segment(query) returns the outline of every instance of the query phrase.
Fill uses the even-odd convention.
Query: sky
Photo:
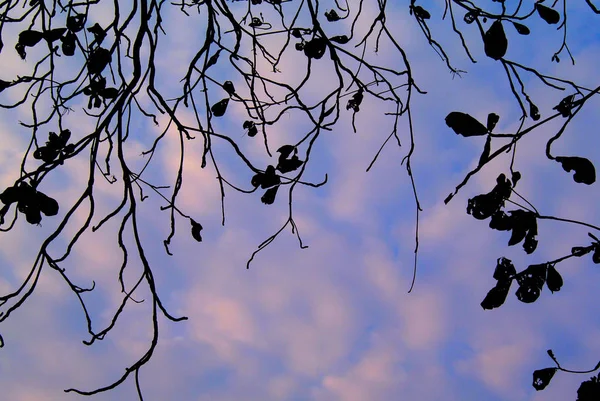
[[[507,247],[508,233],[489,230],[487,224],[466,214],[467,199],[491,190],[500,171],[507,173],[511,154],[500,157],[477,174],[447,206],[443,200],[477,163],[485,140],[457,136],[443,121],[449,111],[467,112],[483,122],[490,111],[501,116],[495,132],[512,133],[517,129],[520,112],[499,63],[486,57],[473,26],[462,25],[477,63],[469,62],[448,22],[431,24],[455,66],[468,72],[455,78],[428,44],[405,6],[389,9],[388,22],[410,58],[417,84],[428,94],[414,96],[412,105],[415,142],[413,170],[421,206],[417,280],[412,292],[415,207],[410,180],[401,161],[408,151],[407,119],[400,119],[402,148],[390,142],[368,174],[366,168],[389,133],[394,121],[382,115],[382,105],[365,99],[356,118],[357,133],[351,130],[351,113],[344,110],[336,128],[320,137],[304,179],[319,183],[327,173],[329,183],[321,188],[298,187],[294,196],[294,218],[307,249],[299,249],[296,236],[287,229],[246,268],[246,262],[258,245],[280,228],[287,218],[287,201],[281,193],[273,206],[260,203],[260,194],[225,193],[226,225],[221,227],[221,200],[214,167],[200,168],[202,141],[187,141],[184,180],[177,206],[203,225],[203,241],[197,244],[189,234],[189,223],[182,218],[168,256],[162,244],[169,232],[169,217],[160,198],[150,192],[138,211],[142,236],[161,299],[170,313],[190,319],[177,323],[159,318],[160,339],[152,359],[139,371],[144,400],[335,400],[346,401],[407,399],[424,400],[574,400],[582,376],[558,373],[546,390],[537,393],[531,385],[533,370],[554,366],[545,351],[551,348],[566,369],[589,369],[597,363],[600,352],[600,325],[594,295],[600,272],[589,256],[556,265],[566,282],[560,292],[551,294],[546,288],[537,302],[524,305],[511,292],[502,308],[484,311],[479,304],[495,283],[492,277],[497,257],[510,257],[518,270],[568,254],[572,246],[589,245],[588,228],[549,221],[539,222],[539,250],[528,256],[520,246]],[[88,391],[112,383],[147,350],[151,336],[151,305],[147,288],[136,291],[135,298],[148,301],[129,305],[111,334],[89,347],[81,342],[89,338],[79,302],[57,273],[45,267],[33,295],[0,326],[5,345],[0,351],[0,385],[3,400],[77,400],[83,397],[62,390],[73,387]],[[517,188],[543,214],[598,223],[598,185],[579,185],[556,163],[546,159],[543,147],[560,126],[552,122],[524,137],[518,148],[515,167],[524,175]],[[598,85],[597,66],[600,61],[600,26],[585,5],[569,4],[568,42],[577,64],[549,62],[563,35],[542,21],[530,25],[533,34],[524,38],[506,28],[510,43],[507,57],[593,89]],[[0,241],[0,294],[15,290],[29,271],[42,241],[54,228],[87,182],[87,159],[72,158],[45,181],[44,188],[61,202],[61,213],[33,227],[21,219]],[[121,297],[117,276],[121,264],[116,219],[96,232],[85,232],[63,267],[81,288],[96,283],[96,289],[85,296],[96,329],[107,325]],[[165,5],[164,28],[168,35],[162,38],[158,80],[167,92],[182,77],[202,31],[201,15],[182,16],[177,7]],[[31,134],[17,123],[29,119],[29,109],[18,109],[0,114],[0,188],[12,185]],[[557,154],[582,156],[598,163],[599,100],[591,99],[553,148]],[[176,172],[179,137],[171,130],[159,147],[148,174],[156,185],[172,185]],[[124,150],[133,167],[144,165],[141,156],[168,121],[161,115],[158,128],[143,118],[135,121]],[[270,163],[259,138],[243,137],[241,111],[232,107],[216,128],[233,136],[256,163]],[[273,150],[301,135],[304,122],[292,114],[268,131]],[[565,94],[547,90],[529,75],[524,82],[543,115],[548,115]],[[98,179],[95,223],[119,204],[120,190]],[[14,39],[5,34],[0,79],[9,80],[28,64],[13,54]],[[251,175],[242,172],[223,146],[214,145],[225,176],[248,189]],[[97,401],[137,399],[132,376],[118,388],[91,397]],[[81,116],[82,102],[68,118],[75,138],[94,129],[89,120]],[[291,57],[281,64],[281,79],[298,79],[306,65]],[[125,280],[130,283],[140,276],[140,261],[133,252]],[[86,217],[85,209],[75,214],[66,231],[71,236]],[[371,58],[394,64],[396,55],[385,48]],[[329,78],[325,71],[307,88],[316,94]],[[437,22],[444,12],[438,3],[423,3]],[[49,247],[51,252],[64,252],[67,236]],[[127,245],[132,246],[130,230],[126,230]],[[326,72],[327,55],[319,62]],[[364,13],[375,12],[368,1]],[[225,68],[219,77],[229,79]],[[0,96],[16,96],[8,90]]]

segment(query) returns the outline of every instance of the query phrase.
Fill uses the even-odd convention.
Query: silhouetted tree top
[[[180,235],[190,235],[202,243],[203,222],[178,205],[188,144],[193,140],[202,143],[201,167],[213,167],[220,190],[222,225],[226,216],[225,195],[232,191],[259,198],[267,207],[277,202],[287,203],[289,214],[279,229],[259,244],[248,260],[248,269],[256,256],[285,232],[296,236],[300,249],[305,247],[294,217],[294,193],[299,187],[316,188],[327,184],[327,172],[311,164],[311,156],[321,144],[320,137],[350,120],[354,132],[364,104],[376,105],[393,128],[382,137],[381,146],[366,169],[370,170],[385,147],[404,147],[402,162],[412,187],[415,217],[414,278],[418,264],[420,202],[411,164],[419,129],[413,122],[412,107],[414,96],[426,94],[427,82],[417,82],[409,55],[388,18],[391,7],[406,7],[423,34],[424,51],[436,52],[452,79],[463,74],[442,44],[457,42],[474,70],[479,59],[491,59],[503,74],[521,114],[517,131],[499,133],[495,128],[501,117],[491,109],[486,121],[478,121],[468,109],[430,118],[445,119],[449,134],[486,137],[479,162],[444,200],[447,204],[483,167],[503,154],[512,153],[511,162],[486,193],[468,200],[467,213],[480,220],[488,220],[491,229],[510,232],[509,246],[520,244],[528,255],[536,251],[539,220],[553,220],[590,228],[589,243],[573,243],[572,253],[518,270],[508,258],[500,257],[492,277],[498,281],[480,305],[486,310],[502,306],[514,282],[518,299],[527,303],[537,301],[544,286],[554,293],[564,285],[557,264],[571,258],[591,256],[593,263],[600,263],[599,226],[563,217],[543,215],[515,190],[522,175],[515,167],[517,143],[553,121],[560,121],[560,129],[547,141],[545,152],[549,163],[557,163],[580,185],[595,185],[596,175],[593,161],[579,156],[557,154],[552,147],[600,88],[586,88],[567,78],[549,75],[510,56],[514,40],[536,46],[532,26],[540,32],[559,30],[563,35],[548,63],[572,62],[568,21],[571,1],[479,1],[411,2],[294,0],[114,1],[5,0],[0,2],[0,61],[18,67],[0,71],[0,105],[5,111],[26,110],[30,118],[19,123],[31,136],[13,184],[1,192],[0,231],[10,232],[16,224],[51,225],[56,228],[41,245],[30,271],[19,287],[0,297],[0,322],[8,318],[35,291],[42,268],[50,268],[61,277],[81,304],[90,337],[83,342],[89,346],[109,333],[139,288],[146,286],[152,295],[153,338],[147,350],[122,376],[93,390],[66,389],[86,396],[113,389],[133,374],[142,400],[138,377],[141,367],[150,359],[158,343],[158,316],[179,322],[188,318],[171,315],[160,299],[160,282],[156,282],[139,232],[138,207],[149,196],[162,201],[161,211],[170,215],[170,230],[164,241],[164,251],[171,255],[170,244]],[[84,295],[95,287],[74,282],[62,265],[83,233],[102,230],[109,221],[118,221],[117,240],[124,256],[119,276],[123,299],[106,328],[93,330]],[[73,203],[60,203],[43,187],[46,178],[72,166],[73,158],[89,158],[86,182]],[[165,137],[177,138],[177,171],[170,186],[157,182],[151,174],[155,156]],[[180,75],[170,72],[161,61],[162,44],[172,35],[194,49]],[[98,180],[118,187],[122,195],[118,206],[108,214],[99,215],[94,205]],[[147,148],[133,159],[125,146],[139,125],[149,122],[161,131],[150,139]],[[534,81],[541,83],[549,94],[563,93],[553,109],[541,109],[528,86]],[[544,390],[557,370],[570,373],[549,350],[555,367],[534,371],[533,387]],[[196,21],[200,36],[170,30],[174,12]],[[598,376],[582,383],[577,398],[582,401],[598,396]],[[123,279],[132,253],[136,254],[143,267],[136,282]],[[304,123],[295,132],[276,136],[272,134],[290,116]],[[260,164],[247,152],[247,141],[260,144],[268,163]],[[442,40],[434,35],[434,24],[449,24],[456,36]],[[228,178],[221,165],[234,159],[246,171]],[[66,228],[77,212],[86,215],[72,235]],[[323,177],[315,182],[305,178],[309,165]],[[598,6],[587,0],[587,13],[600,14]],[[285,73],[287,65],[303,71],[298,77]],[[60,253],[48,249],[58,242],[64,244]],[[229,150],[228,155],[214,151],[217,145]],[[599,370],[600,364],[582,373],[591,374]],[[385,48],[385,57],[374,57]]]

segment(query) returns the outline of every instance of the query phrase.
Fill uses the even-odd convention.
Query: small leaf
[[[231,96],[235,94],[235,88],[232,82],[230,81],[225,81],[223,84],[223,89]]]
[[[43,34],[41,32],[33,30],[26,30],[19,33],[18,45],[26,47],[30,47],[34,46],[43,38]]]
[[[557,370],[557,368],[544,368],[546,369],[537,370],[533,372],[533,381],[532,386],[538,391],[545,389],[547,387]]]
[[[500,307],[506,300],[510,287],[512,280],[508,280],[506,281],[499,281],[496,286],[491,289],[488,293],[484,299],[480,304],[484,310],[489,310]]]
[[[594,252],[592,256],[592,260],[594,264],[600,264],[600,246],[596,245],[594,249]]]
[[[40,192],[36,192],[36,202],[38,203],[40,211],[47,216],[53,216],[57,214],[59,210],[59,206],[58,202],[54,199]]]
[[[551,292],[558,292],[561,288],[563,284],[563,280],[560,274],[555,268],[554,265],[549,265],[547,273],[546,283],[548,287]]]
[[[502,58],[506,54],[508,43],[502,24],[500,20],[495,20],[492,24],[488,31],[485,33],[483,38],[484,42],[484,49],[487,56],[493,59],[498,60]]]
[[[488,134],[487,128],[477,120],[468,114],[460,112],[451,112],[446,116],[445,121],[448,127],[454,130],[455,133],[466,137],[473,136],[479,136]]]
[[[472,11],[468,11],[463,18],[465,23],[470,24],[474,22],[477,19],[479,12],[478,10],[470,10]]]
[[[517,183],[521,178],[521,174],[519,171],[516,171],[512,172],[511,178],[513,186],[514,187],[515,187]]]
[[[429,12],[422,7],[420,6],[415,6],[411,9],[414,13],[415,17],[417,17],[417,19],[423,20],[430,19],[431,16]]]
[[[198,242],[202,242],[201,231],[203,229],[202,225],[198,223],[194,220],[190,218],[191,224],[191,233],[193,238]]]
[[[530,33],[530,31],[528,27],[524,25],[513,21],[513,24],[519,34],[524,35],[529,35]]]
[[[76,36],[73,32],[69,31],[65,36],[61,38],[62,45],[61,46],[62,51],[64,55],[68,56],[72,56],[75,54],[76,44]]]
[[[278,190],[279,189],[279,185],[278,185],[271,188],[270,188],[266,191],[265,192],[261,198],[262,203],[267,204],[273,204]]]
[[[579,257],[583,256],[592,251],[593,248],[591,247],[573,247],[571,251],[571,254],[574,256]]]
[[[331,41],[341,44],[345,44],[348,43],[350,39],[346,35],[343,35],[339,36],[334,36],[330,38],[330,42]]]
[[[562,157],[560,156],[555,158],[557,162],[561,163],[563,169],[567,172],[574,170],[573,180],[578,183],[582,183],[587,185],[591,185],[595,182],[596,178],[595,168],[592,162],[585,158],[579,157]]]
[[[531,103],[530,104],[530,117],[535,121],[537,121],[541,118],[538,107],[535,104]]]
[[[320,37],[316,37],[311,40],[307,42],[304,46],[303,50],[305,55],[309,58],[320,59],[324,54],[326,50],[326,41]]]
[[[516,274],[516,270],[511,260],[507,258],[503,257],[498,259],[496,267],[494,273],[493,278],[499,281],[505,281],[511,279]]]
[[[70,16],[67,18],[66,25],[68,30],[72,32],[78,32],[83,29],[85,22],[85,15],[81,14],[77,14],[77,15]]]
[[[282,174],[284,174],[295,170],[302,166],[303,162],[295,155],[293,155],[292,158],[288,159],[280,159],[277,168]]]
[[[560,14],[555,10],[536,2],[535,7],[540,17],[545,20],[548,24],[555,24],[559,22],[560,18]]]
[[[335,10],[331,9],[333,10],[326,11],[324,14],[326,18],[329,22],[333,22],[337,21],[341,19],[340,17]]]
[[[493,113],[489,113],[487,119],[487,127],[488,131],[492,132],[498,122],[500,117],[497,114]]]
[[[224,115],[226,111],[229,100],[229,98],[226,98],[216,103],[211,107],[211,111],[215,117],[220,117]]]
[[[106,67],[110,62],[112,57],[110,51],[101,47],[98,47],[91,52],[88,59],[88,71],[92,74],[100,74]]]
[[[347,110],[352,109],[355,113],[360,111],[360,104],[361,104],[364,97],[362,88],[360,88],[354,93],[352,97],[347,103],[346,108]]]
[[[274,166],[270,165],[266,168],[263,178],[262,176],[261,188],[265,189],[273,186],[278,185],[282,182],[281,181],[280,177],[276,174]]]

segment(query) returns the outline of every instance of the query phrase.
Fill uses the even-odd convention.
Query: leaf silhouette
[[[548,266],[546,282],[548,289],[552,292],[558,292],[561,288],[564,282],[560,274],[555,268],[553,264]]]
[[[58,202],[54,199],[46,195],[41,192],[36,192],[36,201],[39,206],[40,211],[47,216],[53,216],[57,214],[59,210]]]
[[[211,107],[211,111],[215,117],[220,117],[224,115],[226,111],[228,103],[229,103],[229,98],[225,98],[220,101],[216,103]]]
[[[261,198],[262,203],[267,204],[273,204],[278,190],[279,189],[279,185],[278,185],[271,188],[270,188],[266,191],[265,192]]]
[[[531,303],[538,299],[546,279],[546,274],[547,264],[539,264],[535,265],[531,265],[522,272],[517,275],[517,280],[519,284],[519,288],[516,293],[517,298],[522,302],[527,303]]]
[[[513,21],[513,24],[519,34],[524,35],[529,35],[530,33],[530,31],[528,27],[524,25]]]
[[[484,35],[484,50],[486,55],[491,58],[497,60],[501,59],[505,54],[507,50],[508,43],[502,24],[501,20],[495,20],[492,24],[488,31]]]
[[[577,395],[578,397],[576,401],[593,401],[597,400],[600,395],[600,380],[596,377],[592,377],[591,379],[583,382],[581,384],[577,391]]]
[[[340,17],[335,10],[331,9],[333,10],[326,11],[324,14],[326,18],[329,22],[333,22],[337,21],[341,19]]]
[[[500,307],[506,300],[510,287],[512,280],[501,280],[490,290],[484,299],[480,304],[484,310],[489,310]]]
[[[596,179],[595,167],[591,161],[585,158],[573,156],[571,157],[559,157],[561,156],[555,158],[557,162],[561,163],[563,169],[567,172],[574,170],[573,180],[578,183],[582,183],[588,185],[590,185],[594,183]]]
[[[326,50],[326,41],[320,37],[316,37],[311,40],[307,42],[304,46],[303,50],[305,55],[309,58],[320,59],[324,54]]]
[[[454,130],[455,133],[466,137],[473,136],[479,136],[488,134],[487,128],[481,123],[473,117],[468,114],[460,112],[451,112],[446,116],[445,121],[448,127]]]
[[[223,89],[231,96],[235,94],[235,88],[232,82],[230,81],[225,81],[223,84]]]
[[[95,42],[99,45],[101,44],[106,36],[106,33],[104,29],[97,23],[95,23],[92,27],[88,28],[87,31],[93,34]]]
[[[190,218],[191,226],[191,233],[193,238],[198,242],[202,242],[201,231],[203,229],[202,225],[198,223],[194,220]]]
[[[26,47],[33,47],[43,38],[43,34],[41,32],[34,30],[26,30],[19,33],[18,45]]]
[[[500,117],[497,114],[493,113],[489,113],[487,119],[487,130],[491,132],[495,127],[498,122]]]
[[[112,57],[110,51],[102,47],[98,47],[90,53],[88,60],[88,71],[92,74],[100,74],[106,67],[111,60]]]
[[[557,368],[544,368],[546,369],[537,370],[533,372],[533,381],[532,386],[538,391],[545,389],[547,387],[557,370]]]
[[[560,14],[555,10],[536,2],[535,7],[540,17],[549,24],[555,24],[559,22],[560,18]]]
[[[76,36],[73,32],[69,31],[65,36],[61,38],[62,45],[61,46],[62,51],[64,55],[68,56],[72,56],[75,54],[76,44]]]
[[[330,42],[331,41],[341,44],[345,44],[348,43],[350,39],[346,35],[343,35],[339,36],[334,36],[330,38]]]
[[[82,14],[77,14],[79,15],[74,15],[67,17],[66,26],[68,30],[75,33],[80,31],[83,29],[85,22],[85,16]]]
[[[493,278],[499,281],[503,281],[511,279],[516,273],[516,270],[511,260],[507,258],[503,257],[498,259],[496,267],[494,273]]]

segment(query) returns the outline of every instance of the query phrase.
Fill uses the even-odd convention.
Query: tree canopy
[[[522,303],[542,302],[569,284],[562,266],[600,264],[600,229],[593,214],[571,204],[567,214],[545,213],[535,200],[548,179],[557,195],[596,186],[595,149],[571,147],[577,121],[594,115],[599,85],[569,74],[576,61],[574,49],[600,33],[596,27],[577,25],[578,18],[597,22],[599,8],[590,0],[578,5],[568,1],[409,1],[398,5],[379,0],[349,2],[306,0],[101,1],[9,0],[0,3],[0,103],[7,147],[14,143],[20,159],[5,158],[11,177],[1,189],[0,230],[28,246],[32,263],[0,287],[0,323],[12,318],[36,291],[44,274],[57,276],[78,304],[87,333],[83,343],[91,347],[106,338],[137,304],[149,304],[152,335],[147,348],[115,379],[91,388],[68,388],[64,391],[88,396],[111,390],[132,379],[141,400],[140,372],[159,346],[159,318],[179,323],[188,317],[171,311],[162,284],[170,258],[156,257],[156,241],[147,234],[146,222],[168,227],[161,240],[163,254],[171,257],[193,241],[196,263],[202,263],[207,237],[216,238],[219,227],[195,207],[218,202],[219,223],[226,229],[232,214],[242,221],[244,212],[227,206],[248,202],[273,211],[268,234],[255,240],[255,249],[246,256],[246,270],[259,268],[261,257],[291,235],[300,249],[323,246],[307,243],[302,231],[312,226],[297,209],[321,194],[331,182],[331,159],[356,164],[340,138],[363,135],[368,143],[361,155],[369,160],[357,168],[370,180],[401,181],[413,200],[400,206],[411,211],[412,243],[402,249],[403,270],[410,264],[409,293],[418,292],[422,252],[423,191],[435,180],[437,156],[430,157],[430,172],[420,174],[413,159],[428,152],[424,119],[444,128],[435,135],[454,139],[451,147],[477,147],[476,162],[461,156],[456,161],[458,166],[439,201],[447,206],[464,201],[467,214],[489,226],[480,235],[503,239],[518,258],[489,254],[489,292],[480,295],[483,310],[501,308],[512,291]],[[98,327],[93,294],[102,289],[68,264],[83,237],[106,235],[114,244],[120,261],[111,271],[121,293],[106,324]],[[582,373],[586,376],[574,396],[580,401],[596,399],[600,393],[600,363],[582,371],[566,366],[548,343],[548,364],[533,371],[532,387],[544,391],[556,374]],[[436,115],[429,92],[439,94],[444,84],[460,90],[463,79],[488,73],[488,87],[446,95],[464,98],[474,109],[444,103],[445,114]],[[557,235],[574,227],[585,232],[569,235],[559,249],[544,229],[548,223]],[[527,171],[527,160],[538,153],[544,155],[547,174]],[[505,102],[485,111],[476,106],[503,89]],[[396,160],[394,176],[377,177],[377,167],[385,160]],[[425,54],[435,57],[438,67],[416,63]],[[446,71],[431,81],[425,70],[441,67]],[[42,238],[35,250],[28,243],[32,237]],[[11,338],[0,337],[0,346],[10,347]],[[363,182],[354,172],[343,179]],[[469,224],[463,209],[459,221]],[[589,37],[571,32],[589,30]]]

